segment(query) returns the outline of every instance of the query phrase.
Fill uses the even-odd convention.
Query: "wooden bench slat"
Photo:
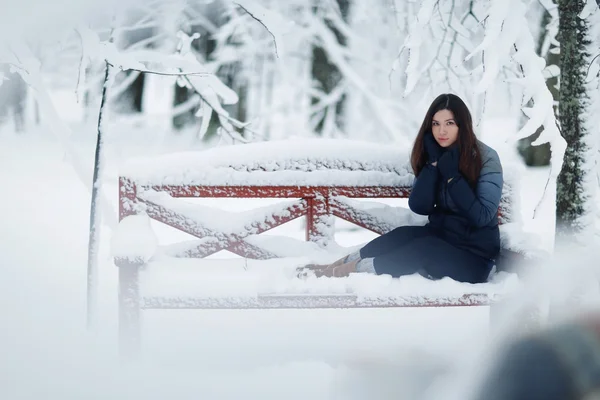
[[[331,213],[335,216],[356,224],[375,233],[382,235],[394,229],[396,227],[367,211],[358,209],[353,207],[348,204],[341,201],[337,198],[331,198],[329,202]]]
[[[328,308],[332,309],[357,308],[423,307],[452,307],[483,306],[491,304],[491,299],[487,294],[477,293],[472,293],[459,296],[394,296],[366,297],[348,294],[332,295],[266,295],[238,297],[178,297],[146,296],[142,297],[141,309],[313,309]]]
[[[146,190],[151,190],[168,193],[171,197],[200,198],[309,198],[319,196],[343,196],[355,198],[401,198],[408,197],[411,188],[399,186],[395,187],[389,186],[359,186],[355,187],[341,186],[243,186],[236,185],[223,186],[181,185],[183,186],[164,185],[166,186],[140,186],[139,189]]]

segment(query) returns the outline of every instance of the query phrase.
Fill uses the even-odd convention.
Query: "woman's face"
[[[457,125],[452,112],[448,110],[440,110],[433,116],[432,125],[432,133],[437,143],[442,147],[448,147],[455,143],[458,139],[459,129]]]

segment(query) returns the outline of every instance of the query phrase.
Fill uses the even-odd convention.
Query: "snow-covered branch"
[[[530,136],[540,127],[544,128],[536,141],[531,144],[535,145],[550,143],[552,148],[551,169],[547,184],[554,186],[561,169],[566,148],[566,143],[560,133],[554,112],[554,99],[546,84],[545,67],[545,60],[536,54],[534,40],[528,26],[526,15],[526,8],[522,0],[493,0],[488,10],[484,41],[466,58],[470,58],[480,52],[485,51],[486,57],[485,70],[477,89],[484,92],[496,79],[500,69],[512,60],[518,64],[523,76],[512,81],[521,85],[523,91],[523,95],[521,104],[523,113],[528,117],[528,121],[516,134],[509,138],[514,145],[517,140]],[[555,191],[545,191],[540,203],[555,200],[546,195]],[[531,101],[532,107],[526,107]]]
[[[465,55],[473,51],[477,40],[482,33],[480,2],[474,0],[469,2],[424,0],[411,17],[408,32],[392,67],[392,72],[397,70],[403,53],[407,62],[404,71],[406,78],[403,95],[408,98],[412,93],[425,91],[432,97],[444,91],[448,91],[458,94],[475,107],[479,95],[473,89],[474,81],[482,71],[480,66],[475,67],[465,60]],[[476,111],[476,115],[483,114]]]
[[[19,74],[24,81],[32,88],[37,100],[40,111],[45,117],[48,122],[50,130],[58,139],[65,151],[67,159],[71,164],[75,172],[81,181],[91,193],[93,190],[93,185],[86,172],[89,168],[75,150],[70,142],[69,138],[72,134],[71,130],[67,124],[61,119],[52,101],[42,75],[41,68],[41,64],[38,59],[31,50],[28,44],[21,42],[12,46],[10,51],[4,54],[5,59],[13,66],[13,70]],[[103,219],[108,226],[112,228],[117,225],[117,214],[112,205],[105,196],[99,193],[99,204],[103,211],[102,215]]]
[[[332,31],[320,20],[311,20],[311,27],[319,38],[321,43],[326,50],[330,59],[337,66],[349,85],[351,85],[369,100],[373,113],[378,116],[383,125],[388,132],[389,138],[397,137],[397,127],[393,125],[386,114],[389,107],[375,94],[370,89],[365,81],[346,61],[342,53],[336,50],[341,47],[338,43]],[[406,145],[410,145],[407,141]]]
[[[131,52],[120,52],[114,43],[101,41],[93,31],[85,28],[79,28],[78,32],[90,57],[103,60],[110,66],[125,71],[158,75],[179,77],[201,97],[201,107],[197,115],[203,117],[199,136],[202,137],[208,129],[208,124],[213,111],[218,115],[221,126],[234,140],[247,142],[234,128],[242,128],[248,129],[246,124],[231,117],[221,104],[236,104],[239,100],[237,94],[221,82],[214,74],[206,72],[205,68],[194,56],[191,52],[191,42],[200,36],[197,34],[189,36],[179,31],[180,42],[176,54],[162,54],[147,50],[142,50]],[[147,67],[147,63],[162,66],[159,70]]]
[[[399,53],[406,49],[409,55],[408,64],[405,71],[407,78],[407,82],[404,93],[406,96],[414,89],[422,74],[425,72],[420,63],[421,55],[421,47],[424,41],[429,24],[434,12],[434,8],[437,2],[436,0],[424,0],[417,14],[416,18],[409,29],[409,33]]]
[[[487,21],[484,40],[467,56],[467,60],[484,50],[486,55],[485,70],[476,90],[481,92],[485,91],[495,82],[502,67],[508,64],[513,60],[517,63],[523,74],[523,78],[512,80],[516,83],[520,84],[523,90],[522,110],[529,119],[513,139],[514,141],[530,136],[542,125],[545,129],[533,145],[549,142],[559,147],[563,146],[558,142],[564,142],[558,129],[553,107],[553,97],[547,87],[544,73],[545,67],[545,60],[536,54],[535,43],[528,26],[526,15],[526,8],[522,0],[493,0],[488,10]],[[525,107],[532,100],[533,107]]]
[[[100,60],[108,62],[110,65],[122,71],[133,70],[143,72],[168,76],[191,75],[210,75],[204,69],[200,63],[185,59],[176,54],[162,54],[155,51],[147,50],[140,50],[129,52],[123,52],[118,49],[115,43],[108,41],[101,41],[97,34],[88,28],[81,27],[76,30],[81,37],[86,56],[95,61]],[[145,64],[154,63],[163,67],[163,70],[159,70],[149,69]]]

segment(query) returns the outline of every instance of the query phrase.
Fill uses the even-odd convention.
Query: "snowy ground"
[[[429,378],[447,372],[483,346],[490,333],[487,308],[428,310],[364,310],[228,311],[148,311],[144,313],[143,336],[143,360],[134,364],[119,364],[116,352],[117,273],[109,255],[110,231],[102,230],[99,316],[95,333],[85,333],[85,281],[89,214],[89,194],[68,163],[61,147],[44,133],[32,132],[19,138],[10,133],[0,133],[0,173],[3,186],[0,202],[3,218],[0,228],[0,264],[4,270],[0,282],[0,306],[4,320],[0,334],[0,344],[3,361],[0,365],[0,394],[7,399],[59,398],[63,399],[138,398],[278,398],[307,399],[424,398],[413,393],[430,384]],[[121,156],[110,150],[105,189],[116,207],[116,167]],[[369,240],[370,234],[347,231],[337,239],[347,246]],[[76,146],[78,153],[91,163],[93,152],[90,141],[79,141]],[[546,171],[539,171],[528,175],[536,185],[543,184],[536,175]],[[301,234],[297,226],[288,228],[292,234]]]

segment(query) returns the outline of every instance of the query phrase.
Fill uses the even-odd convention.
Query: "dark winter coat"
[[[500,250],[500,238],[497,214],[502,193],[503,181],[503,171],[497,152],[482,142],[478,142],[481,153],[483,166],[476,187],[473,189],[465,178],[461,175],[453,179],[449,182],[441,177],[437,167],[430,164],[426,165],[413,183],[413,187],[409,200],[409,208],[417,214],[429,216],[429,226],[444,239],[454,245],[491,260],[496,258]]]

